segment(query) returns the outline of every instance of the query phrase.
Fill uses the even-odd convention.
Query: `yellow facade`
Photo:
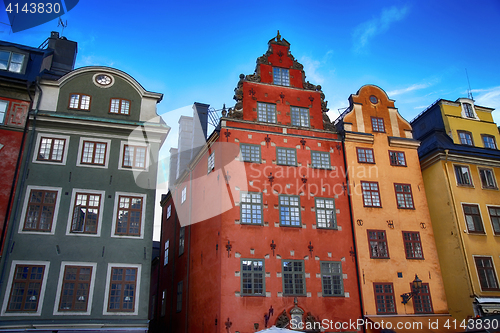
[[[400,116],[392,101],[381,88],[369,85],[361,88],[356,95],[351,95],[349,111],[344,115],[342,124],[345,138],[345,154],[348,171],[357,254],[364,315],[375,321],[382,316],[393,316],[405,322],[409,318],[449,314],[434,238],[434,233],[429,213],[417,150],[420,143],[412,138],[412,129],[409,123]],[[403,305],[401,295],[411,291],[410,286],[416,275],[427,285],[430,296],[418,295]],[[393,310],[389,304],[381,304],[380,285],[392,285]],[[413,252],[418,245],[408,245],[404,237],[409,233],[419,236],[421,253]],[[373,203],[377,196],[370,190],[366,192],[367,184],[376,184],[380,204]],[[382,249],[383,243],[373,239],[375,232],[385,237],[386,250]],[[372,117],[376,119],[384,128],[374,128]],[[431,302],[431,308],[423,307],[419,302]],[[373,151],[373,159],[367,160],[366,155]],[[391,160],[391,151],[393,156],[401,157],[401,160]],[[402,184],[409,192],[400,193]],[[391,299],[384,296],[384,303]]]
[[[500,176],[500,152],[494,147],[486,148],[483,139],[485,135],[494,138],[495,146],[500,138],[498,129],[491,116],[492,109],[472,105],[474,101],[467,99],[460,99],[455,102],[441,100],[411,123],[416,128],[424,128],[423,123],[438,123],[441,116],[444,133],[441,138],[437,132],[420,133],[424,150],[421,154],[422,173],[438,251],[446,293],[451,315],[460,320],[466,319],[478,315],[482,316],[500,310],[500,293],[497,269],[500,265],[500,227],[496,221],[496,206],[500,211],[500,194],[497,181]],[[472,137],[472,146],[458,136],[461,131],[470,133]],[[464,115],[464,103],[471,104],[473,113]],[[435,129],[439,130],[440,125],[436,125]]]

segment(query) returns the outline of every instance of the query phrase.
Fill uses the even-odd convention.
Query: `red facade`
[[[325,113],[327,109],[321,87],[305,82],[303,68],[289,52],[289,43],[279,35],[269,41],[269,51],[257,60],[257,68],[253,75],[241,75],[235,93],[236,106],[223,113],[219,129],[210,136],[207,143],[178,178],[169,195],[162,203],[163,213],[161,248],[161,263],[159,289],[156,316],[156,328],[173,332],[255,332],[271,326],[305,329],[312,332],[357,331],[355,325],[348,326],[361,316],[356,264],[341,141]],[[161,291],[166,290],[165,313],[161,313]],[[169,249],[169,261],[165,262],[165,243]]]

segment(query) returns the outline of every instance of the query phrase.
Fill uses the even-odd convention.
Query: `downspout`
[[[28,127],[29,121],[29,113],[28,111],[28,116],[24,125],[23,134],[16,163],[15,171],[12,183],[9,197],[7,207],[7,211],[5,217],[1,236],[0,237],[0,259],[3,253],[5,237],[7,233],[8,220],[9,220],[12,202],[14,198],[15,188],[22,158],[22,153],[24,146],[25,141],[29,126]],[[30,110],[33,108],[33,98],[30,92],[30,88],[33,84],[32,82],[31,85],[27,85],[27,92],[30,99],[29,111]]]
[[[33,113],[32,131],[28,147],[27,153],[22,155],[26,157],[24,162],[23,169],[21,176],[21,180],[18,189],[20,190],[14,203],[14,210],[12,215],[13,217],[12,222],[9,226],[9,238],[6,249],[5,257],[2,264],[0,276],[0,293],[2,292],[2,288],[6,269],[7,262],[14,245],[13,242],[13,236],[15,228],[14,225],[18,217],[20,210],[20,202],[23,196],[28,167],[30,158],[35,140],[36,117],[38,113],[39,108],[43,93],[39,83],[40,77],[45,71],[45,69],[36,79],[35,84],[38,89],[39,94],[36,107]],[[29,129],[28,122],[29,124],[29,112],[26,122],[26,128]]]
[[[353,214],[351,193],[350,189],[349,174],[349,170],[347,164],[345,149],[345,131],[342,136],[342,146],[344,162],[344,167],[346,171],[346,189],[348,197],[349,212],[351,224],[354,256],[355,261],[356,273],[358,289],[360,302],[360,306],[361,316],[364,317],[363,299],[363,295],[361,287],[359,265],[357,253],[357,246],[355,232],[355,226]],[[363,332],[367,332],[366,331],[365,325],[362,324]]]
[[[469,295],[475,296],[473,287],[472,282],[472,275],[470,269],[468,257],[466,251],[463,237],[459,219],[458,214],[458,210],[455,198],[451,184],[448,169],[448,156],[449,150],[445,148],[445,171],[448,185],[450,194],[452,199],[454,210],[455,219],[456,219],[458,227],[458,232],[462,246],[461,247],[466,264],[466,268],[469,278],[469,285],[470,291]]]
[[[175,212],[173,220],[174,226],[173,238],[172,255],[172,270],[171,281],[172,285],[171,300],[171,304],[169,314],[169,322],[170,332],[174,331],[173,330],[173,321],[174,301],[174,291],[176,291],[175,284],[175,265],[177,257],[176,254],[176,250],[178,242],[176,242],[177,229],[177,225],[179,222],[177,212],[174,205]],[[176,191],[172,195],[172,205],[174,202],[174,196],[177,193],[175,184],[171,187]]]
[[[190,197],[189,204],[189,225],[187,254],[187,258],[186,291],[186,307],[185,322],[186,320],[185,327],[185,332],[188,333],[189,325],[189,298],[189,280],[190,268],[191,240],[191,236],[192,214],[191,216],[192,208],[192,201],[193,197],[192,193],[193,171],[194,170],[190,170],[190,174],[189,175],[190,179],[189,183],[190,187],[189,192]]]

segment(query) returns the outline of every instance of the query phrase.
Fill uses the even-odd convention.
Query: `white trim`
[[[147,194],[138,193],[122,192],[115,192],[114,206],[113,217],[112,222],[111,237],[119,238],[142,239],[144,238],[145,221],[147,197]],[[142,204],[141,221],[140,234],[139,236],[127,235],[119,235],[115,234],[116,230],[116,224],[118,216],[119,202],[119,195],[137,197],[142,197]]]
[[[97,265],[97,263],[82,262],[78,262],[62,261],[61,263],[58,283],[56,291],[56,297],[53,310],[53,315],[90,315],[92,306],[94,286],[95,286],[95,280]],[[67,311],[59,311],[60,298],[62,290],[62,286],[64,275],[65,267],[67,266],[92,267],[92,273],[90,279],[89,293],[88,297],[87,306],[87,312]]]
[[[461,111],[461,117],[465,119],[476,120],[480,121],[479,117],[477,115],[475,108],[474,101],[470,99],[466,98],[458,98],[456,102],[460,103]],[[464,104],[465,103],[470,104],[474,117],[475,118],[467,117],[466,114]]]
[[[24,204],[23,205],[22,214],[19,225],[18,229],[18,233],[26,234],[49,235],[54,235],[57,222],[60,203],[61,198],[62,188],[58,187],[52,187],[40,186],[28,185],[26,188]],[[50,232],[34,231],[23,231],[24,226],[26,218],[27,209],[29,201],[31,190],[37,190],[56,191],[57,195],[52,222],[52,224]]]
[[[476,165],[477,172],[479,177],[479,181],[482,189],[491,190],[499,190],[498,185],[495,174],[495,170],[491,167],[485,167],[480,165]],[[486,170],[490,170],[492,173],[493,178],[495,185],[495,187],[485,187],[484,188],[483,183],[481,178],[480,169]]]
[[[142,264],[135,264],[113,263],[108,263],[106,282],[105,289],[103,308],[103,315],[121,315],[125,316],[129,315],[138,315],[139,300],[141,283],[141,272]],[[108,309],[109,294],[110,288],[111,276],[112,268],[118,268],[116,267],[133,268],[137,268],[137,275],[135,292],[135,297],[134,312],[109,312]]]
[[[138,141],[130,141],[132,140],[124,141],[122,139],[120,146],[119,162],[118,167],[119,170],[135,171],[142,172],[149,172],[150,160],[150,145],[146,143]],[[146,148],[145,163],[145,168],[141,169],[142,168],[127,167],[123,167],[124,151],[124,146],[126,145],[144,147]]]
[[[465,228],[465,230],[467,234],[471,235],[487,235],[484,224],[484,220],[482,215],[481,208],[480,204],[478,203],[460,202],[460,205],[462,209],[462,215],[466,230]],[[483,229],[483,233],[479,232],[469,232],[466,219],[463,205],[465,204],[466,205],[474,205],[478,207],[479,212]]]
[[[114,85],[115,81],[114,76],[109,74],[110,73],[97,73],[93,75],[92,80],[92,81],[97,87],[102,88],[108,88]],[[97,82],[97,76],[101,76],[99,75],[104,75],[110,77],[111,81],[109,84],[105,85],[103,85]]]
[[[95,190],[74,188],[72,192],[70,207],[68,214],[68,220],[66,234],[68,236],[78,236],[97,237],[101,237],[101,229],[103,222],[103,216],[105,196],[105,191],[101,191]],[[73,213],[75,202],[76,192],[79,192],[89,194],[100,194],[101,196],[100,204],[99,209],[99,214],[97,226],[96,234],[82,233],[72,233],[71,228],[73,217]]]
[[[109,159],[111,148],[111,140],[99,138],[91,137],[80,137],[77,160],[76,166],[82,167],[99,168],[103,168],[107,169],[108,167]],[[81,161],[82,157],[83,143],[85,141],[90,141],[102,143],[106,143],[106,153],[104,159],[104,165],[86,164],[82,164]]]
[[[42,311],[43,304],[47,281],[47,277],[49,272],[50,262],[48,261],[31,261],[13,260],[11,263],[11,267],[8,279],[8,284],[4,296],[4,300],[1,312],[1,316],[40,316]],[[15,269],[16,265],[41,265],[45,266],[39,298],[38,304],[36,312],[7,312],[7,308],[10,297]]]
[[[476,273],[477,281],[482,292],[494,292],[498,293],[498,290],[483,290],[482,287],[478,272],[477,266],[475,261],[475,257],[487,257],[491,258],[491,262],[493,267],[493,271],[494,271],[497,284],[497,287],[500,288],[498,277],[494,261],[494,257],[490,255],[482,255],[476,254],[478,255],[472,255],[474,263],[474,265]]]
[[[32,163],[48,164],[55,165],[66,165],[66,163],[68,151],[70,140],[70,136],[60,135],[49,133],[40,133],[39,131],[37,138],[32,160]],[[42,136],[45,137],[59,139],[64,139],[65,141],[65,145],[61,162],[45,161],[37,160],[38,152],[39,152],[39,148]]]
[[[468,164],[456,163],[452,163],[453,167],[453,171],[455,178],[457,187],[470,188],[475,188],[474,181],[472,175],[470,166]],[[471,183],[470,185],[466,184],[460,184],[458,181],[457,175],[455,170],[455,166],[463,167],[467,167],[468,171],[469,171],[469,175]]]

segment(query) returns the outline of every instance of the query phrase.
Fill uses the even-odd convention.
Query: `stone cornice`
[[[388,137],[389,145],[391,147],[404,148],[413,149],[417,149],[420,145],[420,141],[408,138],[394,137]]]
[[[438,162],[443,160],[453,162],[464,164],[468,164],[500,168],[500,160],[487,159],[483,158],[464,155],[454,154],[448,154],[444,151],[440,151],[434,153],[431,155],[420,161],[422,171],[423,170],[429,167]]]
[[[371,134],[356,132],[350,132],[346,131],[344,135],[345,141],[354,142],[366,143],[373,144],[374,140],[374,136]]]

